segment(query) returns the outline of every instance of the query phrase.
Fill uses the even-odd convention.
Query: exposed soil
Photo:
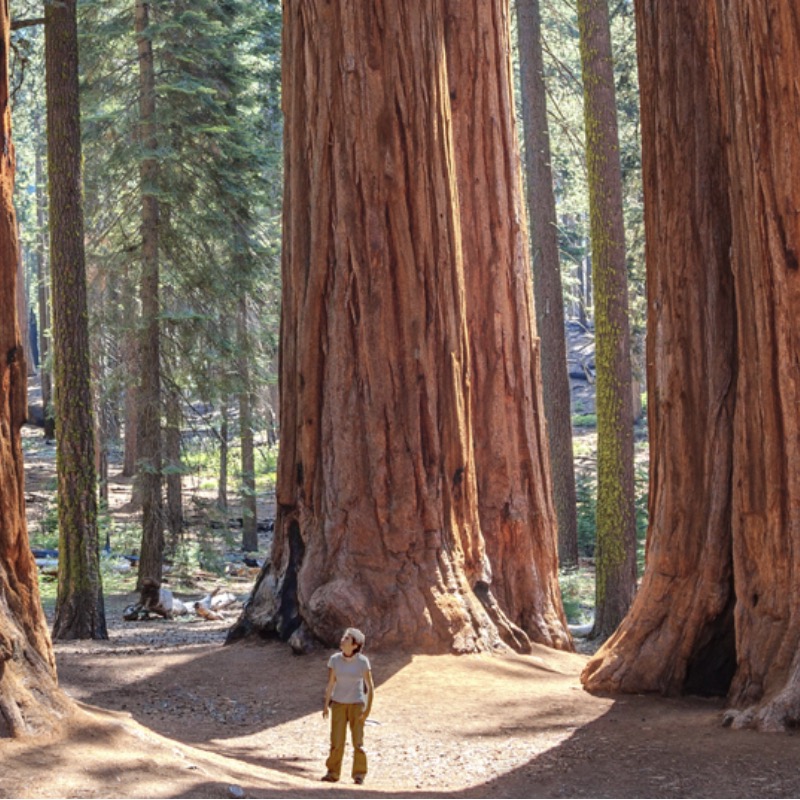
[[[221,647],[226,623],[114,622],[111,641],[56,645],[61,685],[81,706],[62,734],[48,741],[0,742],[0,797],[356,797],[800,797],[800,738],[724,729],[720,726],[722,705],[717,701],[644,697],[598,698],[581,691],[577,677],[585,658],[541,649],[533,656],[408,656],[396,653],[371,653],[377,689],[366,740],[371,769],[365,787],[353,786],[345,774],[340,785],[320,784],[327,748],[327,724],[320,715],[327,652],[297,657],[279,643],[252,643]]]
[[[75,713],[50,739],[0,742],[0,798],[102,797],[106,798],[255,797],[800,797],[800,737],[722,729],[723,701],[632,696],[613,698],[594,697],[581,690],[578,677],[586,657],[540,649],[532,656],[413,656],[401,653],[369,652],[378,689],[366,738],[371,768],[365,786],[354,786],[344,774],[340,785],[321,784],[329,730],[321,715],[328,651],[297,657],[280,643],[252,642],[225,647],[221,644],[237,610],[227,610],[227,619],[122,622],[121,610],[134,599],[132,594],[107,596],[108,642],[56,643],[60,684],[77,703]],[[52,467],[43,445],[28,460],[29,509],[35,525]],[[200,575],[196,584],[198,596],[219,583],[211,575]],[[119,513],[125,497],[124,485],[112,492],[113,513]],[[243,598],[249,579],[225,585]]]

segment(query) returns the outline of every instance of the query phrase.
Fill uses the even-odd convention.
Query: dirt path
[[[373,719],[366,732],[371,769],[366,786],[320,784],[327,747],[327,726],[320,713],[327,652],[295,658],[285,646],[273,643],[220,646],[227,623],[117,622],[113,618],[111,641],[56,645],[61,686],[83,706],[61,736],[47,742],[0,742],[0,797],[377,797],[800,797],[800,739],[721,729],[719,702],[632,697],[612,699],[588,696],[576,680],[584,657],[541,650],[534,656],[411,656],[371,653],[377,688]]]

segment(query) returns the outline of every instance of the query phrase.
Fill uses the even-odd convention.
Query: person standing
[[[321,780],[334,783],[339,780],[345,747],[347,727],[349,726],[354,751],[352,773],[355,784],[362,784],[367,774],[367,757],[364,748],[364,726],[371,709],[374,695],[374,686],[369,659],[362,653],[365,642],[365,635],[357,628],[346,628],[340,642],[340,652],[333,655],[328,662],[328,682],[326,687],[323,711],[323,718],[328,719],[330,709],[331,723],[331,743],[330,754],[326,762],[327,771]]]

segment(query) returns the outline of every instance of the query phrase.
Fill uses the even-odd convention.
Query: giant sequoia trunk
[[[796,137],[797,53],[800,49],[800,23],[791,0],[660,3],[650,0],[638,6],[649,290],[648,355],[651,434],[651,514],[646,571],[640,593],[620,630],[588,665],[583,678],[587,688],[601,690],[726,693],[741,713],[731,716],[735,723],[777,730],[800,723],[800,612],[796,603],[800,544],[797,363],[800,346],[793,332],[800,305],[800,229],[798,225],[800,146]]]
[[[508,0],[469,3],[447,0],[446,45],[458,184],[470,344],[472,414],[480,523],[491,568],[490,590],[506,615],[534,641],[552,646],[571,647],[558,587],[557,520],[553,504],[539,358],[539,341],[536,335],[513,98]],[[559,331],[564,354],[563,314]],[[560,372],[566,381],[566,358]]]
[[[323,641],[333,645],[344,626],[358,623],[375,644],[412,646],[415,650],[472,650],[490,648],[499,642],[498,628],[477,596],[482,594],[499,625],[506,625],[486,590],[492,579],[479,520],[463,263],[445,55],[443,0],[414,4],[334,4],[308,1],[284,5],[285,192],[281,353],[281,435],[277,490],[278,512],[271,566],[262,573],[244,618],[231,637],[251,625],[287,638],[301,627]],[[530,479],[545,480],[546,462],[529,465]],[[553,638],[565,638],[558,613],[551,607]],[[536,499],[543,514],[552,517],[547,501]]]
[[[16,286],[17,248],[16,225],[12,202],[14,167],[14,150],[11,140],[11,119],[8,90],[9,19],[7,2],[0,2],[0,13],[0,736],[23,735],[52,726],[69,703],[57,688],[54,658],[39,600],[37,574],[26,531],[24,500],[24,479],[20,433],[26,410],[25,360],[16,319]]]
[[[53,291],[53,328],[58,484],[59,550],[59,581],[53,632],[55,639],[108,639],[99,566],[94,426],[92,408],[82,192],[80,126],[78,87],[78,44],[75,0],[46,5],[45,53],[47,88],[48,156],[51,220],[51,275]]]
[[[577,505],[571,415],[571,397],[567,365],[564,306],[558,245],[556,207],[551,162],[539,0],[516,0],[518,31],[522,109],[525,144],[528,207],[531,227],[531,245],[537,327],[541,340],[541,363],[543,396],[550,455],[554,500],[558,525],[558,553],[561,566],[577,566],[578,559]]]

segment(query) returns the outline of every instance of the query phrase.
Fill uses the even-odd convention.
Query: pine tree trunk
[[[800,723],[800,631],[796,560],[800,539],[796,365],[800,348],[793,333],[800,308],[800,232],[797,221],[800,193],[796,180],[800,151],[796,135],[796,80],[800,25],[793,2],[737,0],[724,6],[681,2],[667,5],[650,0],[637,9],[644,104],[642,118],[650,307],[648,334],[653,480],[647,566],[641,592],[627,621],[585,669],[584,684],[599,690],[725,693],[741,711],[728,717],[736,725],[783,731]]]
[[[159,230],[158,174],[156,124],[155,72],[152,45],[149,35],[149,4],[144,0],[135,0],[135,23],[139,61],[139,82],[140,144],[143,152],[140,164],[140,178],[142,197],[142,270],[140,288],[142,327],[139,350],[140,385],[137,393],[138,411],[137,436],[137,483],[141,492],[143,528],[138,580],[138,589],[145,578],[161,581],[164,543],[164,519],[162,485],[161,401],[160,357]]]
[[[469,359],[464,280],[447,81],[442,0],[415,4],[335,4],[311,1],[284,4],[283,97],[286,129],[281,346],[281,433],[277,488],[278,509],[271,566],[263,571],[244,617],[229,639],[253,627],[287,638],[307,633],[332,646],[348,624],[362,625],[371,644],[433,651],[486,649],[498,643],[498,632],[472,589],[490,582],[478,511],[469,382]]]
[[[541,339],[542,386],[550,456],[554,500],[558,523],[558,552],[560,566],[577,566],[578,559],[577,504],[571,418],[571,397],[567,364],[564,309],[557,231],[557,222],[548,127],[546,88],[544,81],[540,7],[539,0],[516,0],[518,31],[522,109],[525,141],[528,209],[531,223],[532,261],[537,326]]]
[[[446,45],[458,185],[471,365],[471,402],[480,522],[492,575],[487,590],[510,620],[535,642],[570,649],[571,642],[561,604],[557,577],[557,523],[552,499],[539,359],[539,342],[536,335],[513,98],[508,0],[494,0],[476,4],[447,0]],[[524,639],[513,630],[504,635],[517,648]]]
[[[26,382],[25,363],[16,320],[16,283],[17,245],[15,217],[12,203],[15,155],[11,137],[11,118],[9,100],[9,20],[7,3],[0,3],[0,355],[0,518],[0,595],[4,599],[0,608],[0,737],[34,734],[54,727],[70,703],[57,688],[55,661],[39,599],[37,571],[27,537],[24,501],[24,475],[20,433],[26,412]]]
[[[38,294],[39,329],[40,377],[44,423],[44,435],[46,440],[51,441],[55,438],[55,420],[53,407],[51,369],[49,361],[51,328],[50,315],[50,278],[47,266],[46,245],[47,228],[45,215],[46,195],[44,189],[43,159],[44,145],[44,138],[41,134],[38,117],[34,128],[36,141],[35,150],[36,213],[37,225],[36,250]]]
[[[221,417],[219,436],[220,445],[219,458],[218,484],[217,501],[217,507],[221,510],[227,513],[228,505],[228,464],[229,442],[229,421],[228,404],[223,400],[220,411]]]
[[[182,462],[181,431],[183,420],[179,396],[176,391],[171,390],[167,392],[166,403],[166,416],[165,447],[168,470],[166,481],[167,505],[166,521],[168,530],[170,534],[170,548],[174,552],[182,533],[184,522],[182,495]]]
[[[134,323],[129,319],[123,329],[122,351],[124,362],[128,367],[125,383],[123,411],[124,421],[124,444],[122,476],[130,478],[136,475],[138,431],[138,405],[137,377],[141,371],[138,339]],[[136,309],[136,288],[130,273],[127,269],[122,282],[121,300],[124,309]],[[130,503],[133,508],[139,508],[142,503],[135,484]],[[130,314],[136,318],[136,312],[131,310]]]
[[[47,94],[48,166],[50,205],[51,278],[53,289],[53,330],[58,487],[59,545],[59,582],[53,629],[54,639],[108,639],[99,564],[94,426],[92,404],[82,194],[80,125],[78,87],[78,52],[76,0],[46,5],[45,48]]]
[[[239,415],[241,454],[241,487],[242,531],[242,550],[246,552],[258,551],[256,486],[255,479],[255,458],[253,422],[253,414],[254,398],[251,392],[249,357],[250,346],[248,341],[247,318],[247,298],[241,297],[237,314],[237,336],[239,355],[239,379],[242,387],[239,394]]]
[[[596,528],[596,612],[593,636],[603,638],[611,634],[627,613],[636,590],[636,537],[633,463],[634,459],[629,322],[621,175],[611,43],[607,0],[577,0],[584,90],[584,107],[590,210],[597,378],[596,384],[598,476]]]

